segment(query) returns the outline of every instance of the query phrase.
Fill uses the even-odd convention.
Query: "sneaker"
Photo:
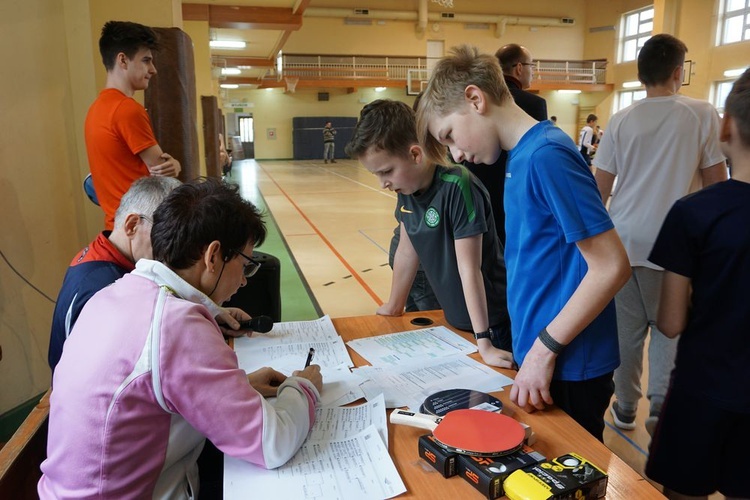
[[[338,163],[333,159],[332,158],[331,163]]]
[[[610,409],[613,419],[615,426],[623,430],[632,430],[636,428],[635,419],[635,414],[629,415],[626,414],[621,411],[618,406],[617,401],[615,401],[612,405]]]
[[[650,436],[653,437],[659,419],[661,408],[652,408],[650,411],[649,417],[646,419],[644,424],[647,431]]]

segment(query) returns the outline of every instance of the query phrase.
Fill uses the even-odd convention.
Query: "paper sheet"
[[[434,327],[352,340],[346,343],[374,366],[395,365],[409,363],[416,359],[437,358],[459,354],[469,354],[477,351],[476,345],[470,342],[443,326]]]
[[[442,390],[455,388],[470,389],[486,392],[493,392],[513,383],[512,379],[497,372],[493,369],[466,356],[456,356],[447,358],[415,360],[408,365],[382,367],[366,366],[357,368],[353,371],[367,381],[361,386],[367,400],[381,393],[385,396],[386,408],[395,408],[405,406],[415,409],[430,395]]]
[[[336,367],[342,365],[353,366],[353,363],[340,336],[327,340],[296,342],[274,343],[261,337],[242,337],[234,340],[234,349],[238,357],[239,367],[249,373],[265,366],[274,367],[275,360],[289,356],[295,356],[299,361],[296,369],[303,369],[310,347],[315,348],[315,356],[313,362],[323,367]]]
[[[225,457],[224,474],[224,499],[267,498],[300,498],[321,500],[378,499],[390,498],[407,491],[388,453],[385,443],[376,426],[385,426],[385,410],[382,397],[360,407],[340,408],[321,408],[315,411],[319,417],[308,439],[297,454],[286,465],[274,470],[266,470],[235,458]],[[314,435],[324,439],[312,439]]]

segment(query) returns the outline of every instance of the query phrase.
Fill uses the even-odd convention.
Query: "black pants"
[[[211,441],[207,439],[203,449],[197,461],[199,470],[200,486],[199,500],[221,500],[223,497],[223,454],[219,449],[215,447]]]
[[[604,418],[614,391],[613,372],[596,378],[583,381],[551,381],[550,391],[555,404],[563,410],[597,439],[603,442]]]

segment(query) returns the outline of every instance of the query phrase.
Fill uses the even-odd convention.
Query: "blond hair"
[[[441,117],[460,110],[465,102],[465,90],[471,84],[481,89],[492,103],[499,106],[512,99],[496,56],[480,53],[476,47],[468,45],[461,45],[450,49],[449,53],[437,63],[419,104],[417,112],[417,135],[428,159],[438,164],[448,164],[446,148],[428,132],[428,121],[435,117]]]

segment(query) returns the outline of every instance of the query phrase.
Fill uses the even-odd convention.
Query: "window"
[[[619,91],[615,103],[615,108],[612,112],[616,112],[625,108],[629,106],[634,102],[642,99],[646,97],[646,90],[633,90],[629,91]]]
[[[729,81],[714,82],[711,92],[711,101],[721,116],[723,117],[726,99],[736,80],[731,80]]]
[[[239,125],[241,141],[244,142],[254,142],[253,123],[253,117],[243,116],[245,117],[239,117]]]
[[[750,0],[722,0],[719,13],[719,27],[717,31],[717,45],[729,44],[739,42],[750,40]]]
[[[652,6],[627,13],[622,16],[620,30],[621,36],[619,50],[619,62],[626,62],[636,60],[638,53],[645,43],[652,35],[653,28],[654,8]]]

